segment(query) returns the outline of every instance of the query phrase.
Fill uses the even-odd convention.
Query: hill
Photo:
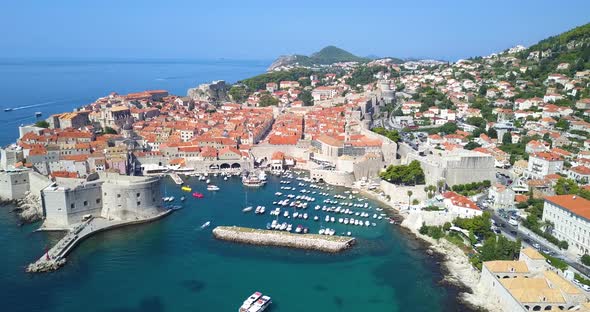
[[[301,55],[293,55],[281,56],[271,64],[268,70],[271,71],[275,68],[282,66],[297,64],[304,66],[323,65],[327,65],[339,62],[366,62],[370,59],[357,56],[349,52],[334,46],[328,46],[309,56]]]

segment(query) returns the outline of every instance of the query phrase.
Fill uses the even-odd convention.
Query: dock
[[[47,272],[57,270],[66,263],[66,257],[80,242],[96,233],[124,226],[135,224],[151,222],[161,218],[171,213],[173,209],[167,209],[158,214],[145,219],[126,221],[121,221],[109,220],[102,218],[92,218],[86,221],[77,224],[68,230],[67,234],[37,260],[27,266],[26,271],[31,273],[40,272]]]
[[[184,183],[183,181],[177,173],[171,172],[173,173],[169,173],[169,175],[172,179],[177,185],[182,185]]]
[[[352,247],[356,241],[355,238],[342,236],[330,236],[315,234],[298,234],[271,230],[257,229],[233,226],[219,226],[212,230],[213,236],[217,239],[235,242],[255,245],[287,247],[310,250],[314,250],[331,253],[336,253],[341,252]]]

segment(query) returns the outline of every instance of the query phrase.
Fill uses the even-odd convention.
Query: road
[[[539,245],[539,250],[545,251],[549,250],[554,257],[562,259],[575,270],[587,276],[590,276],[590,268],[587,267],[578,262],[578,259],[573,259],[563,252],[557,247],[532,232],[521,225],[517,226],[510,225],[507,220],[497,214],[497,211],[493,209],[487,209],[492,213],[492,218],[503,235],[512,240],[521,239],[524,246],[530,246],[534,248],[535,243]],[[477,203],[481,208],[485,197],[481,197]]]

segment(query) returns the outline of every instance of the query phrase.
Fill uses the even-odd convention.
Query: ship
[[[243,185],[251,187],[258,187],[262,186],[267,182],[260,178],[260,176],[253,173],[247,173],[242,177],[242,181]]]
[[[218,186],[210,184],[210,185],[207,186],[207,190],[212,191],[217,191],[221,189]]]
[[[255,292],[243,302],[242,306],[239,308],[239,312],[261,312],[265,310],[269,307],[272,302],[271,297],[264,295],[260,292]]]

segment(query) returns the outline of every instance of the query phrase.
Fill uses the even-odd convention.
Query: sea
[[[333,187],[329,190],[310,189],[307,183],[291,179],[292,190],[281,189],[283,177],[270,176],[267,185],[260,188],[245,188],[238,177],[209,177],[221,190],[217,192],[207,191],[205,183],[193,177],[183,177],[193,190],[205,194],[204,199],[198,199],[183,191],[168,178],[163,179],[163,194],[175,197],[175,203],[183,208],[156,222],[116,229],[98,234],[82,242],[67,258],[67,264],[55,273],[25,274],[25,266],[42,255],[45,249],[57,242],[64,234],[59,232],[34,232],[39,223],[20,226],[12,205],[0,206],[0,269],[0,311],[73,311],[121,312],[206,311],[236,311],[244,299],[257,290],[272,297],[273,303],[269,311],[430,311],[471,311],[457,299],[460,289],[444,282],[439,256],[427,254],[423,244],[398,226],[371,216],[382,213],[380,203],[356,194],[354,199],[335,200],[368,204],[368,208],[350,208],[356,211],[369,213],[375,226],[362,227],[325,222],[326,212],[313,210],[314,205],[331,205],[322,202],[337,194],[350,196],[345,188]],[[41,110],[44,115],[66,111],[113,91],[123,93],[152,89],[166,89],[175,94],[185,94],[187,88],[212,80],[222,79],[231,82],[264,72],[269,61],[110,61],[53,60],[49,61],[3,61],[0,65],[3,107],[19,108],[11,112],[2,112],[0,139],[6,145],[17,138],[16,126],[32,121],[31,114]],[[340,235],[349,231],[358,240],[353,249],[337,254],[273,247],[243,245],[214,239],[210,231],[218,225],[234,225],[263,228],[275,218],[267,213],[287,194],[301,195],[302,188],[316,193],[305,194],[315,198],[304,212],[309,214],[308,220],[279,217],[278,221],[308,227],[312,233],[329,226]],[[242,212],[243,207],[265,205],[267,212],[263,215]],[[330,214],[337,219],[344,215]],[[312,220],[316,214],[321,221]],[[208,221],[210,226],[201,228]]]

